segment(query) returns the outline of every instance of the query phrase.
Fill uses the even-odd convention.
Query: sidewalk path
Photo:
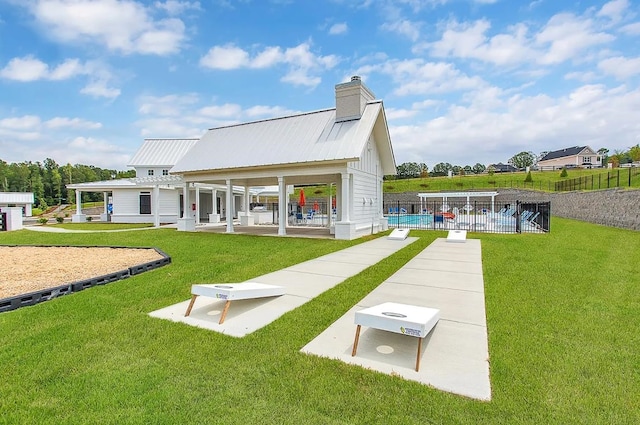
[[[277,297],[232,301],[223,325],[218,323],[225,301],[199,296],[189,317],[184,317],[189,301],[187,300],[150,313],[150,316],[184,323],[238,337],[242,337],[269,324],[284,314],[304,304],[320,294],[373,265],[417,240],[417,238],[408,238],[402,241],[379,238],[271,273],[254,278],[249,281],[286,287],[285,295]],[[195,283],[234,283],[232,282],[193,282]]]
[[[445,391],[481,400],[491,400],[489,361],[480,240],[469,239],[464,243],[449,243],[444,239],[439,238],[369,294],[316,338],[300,350],[309,354],[338,359],[344,362],[423,383]],[[415,372],[416,338],[366,327],[361,330],[357,356],[351,356],[356,327],[354,323],[355,311],[385,302],[394,302],[440,309],[440,320],[423,342],[420,371]]]

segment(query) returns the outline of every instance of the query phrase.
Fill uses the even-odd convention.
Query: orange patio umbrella
[[[315,201],[313,205],[313,210],[317,212],[319,211],[319,205],[317,201]]]
[[[298,203],[300,207],[304,207],[306,203],[304,191],[302,188],[299,195],[299,201]]]

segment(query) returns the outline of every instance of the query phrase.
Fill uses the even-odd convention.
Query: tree
[[[640,161],[640,145],[638,144],[634,146],[633,146],[630,148],[628,153],[631,158],[633,162]]]
[[[433,168],[431,172],[431,175],[435,177],[440,176],[445,176],[447,175],[449,170],[452,170],[452,165],[449,163],[441,163],[443,162],[436,164]]]
[[[486,169],[486,168],[483,164],[477,163],[472,167],[472,170],[475,174],[479,174],[483,173]]]
[[[461,169],[463,170],[465,175],[468,175],[473,173],[473,170],[471,166],[467,165],[466,165]]]
[[[532,152],[524,152],[524,151],[515,155],[509,159],[508,163],[519,169],[523,169],[532,165],[533,165],[536,158]]]
[[[420,172],[420,176],[421,178],[425,178],[429,176],[428,169],[427,165],[425,163],[421,163],[420,165],[419,163]]]
[[[401,164],[397,167],[397,175],[398,179],[416,178],[420,176],[421,170],[418,164],[414,162],[405,163]]]
[[[561,172],[560,175],[561,178],[565,178],[568,177],[568,173],[566,167],[563,167]]]
[[[526,176],[524,182],[528,183],[532,183],[533,181],[532,174],[531,176],[531,171],[529,171]]]
[[[599,149],[598,148],[597,152],[601,157],[601,163],[603,167],[606,167],[608,163],[609,158],[608,153],[609,153],[609,149],[603,147]]]

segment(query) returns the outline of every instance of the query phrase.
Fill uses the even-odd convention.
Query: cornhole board
[[[245,282],[243,283],[207,284],[200,284],[192,285],[192,297],[190,303],[184,317],[189,316],[197,297],[201,295],[203,296],[226,300],[220,319],[219,324],[224,323],[231,301],[247,299],[281,296],[285,294],[285,287],[252,282]]]
[[[394,229],[389,235],[386,239],[395,240],[404,240],[408,237],[410,229]]]
[[[464,243],[466,242],[466,238],[467,232],[466,230],[450,230],[446,239],[446,242],[451,242]]]
[[[406,335],[418,338],[418,346],[415,370],[419,372],[421,348],[422,341],[438,322],[440,315],[439,309],[395,303],[391,302],[387,302],[358,311],[355,314],[356,333],[352,353],[352,357],[356,355],[361,326],[366,326],[382,330]]]

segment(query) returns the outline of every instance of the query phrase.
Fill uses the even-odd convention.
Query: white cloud
[[[102,124],[98,122],[93,122],[78,118],[56,117],[44,122],[45,126],[52,129],[66,128],[79,129],[98,129],[102,128]]]
[[[381,29],[387,31],[391,32],[396,33],[405,37],[414,42],[418,40],[420,36],[420,24],[406,19],[399,19],[391,22],[387,22],[381,25]]]
[[[231,104],[227,103],[222,105],[212,105],[202,108],[198,112],[197,114],[218,119],[225,119],[236,118],[240,116],[242,111],[242,107],[237,104]]]
[[[632,58],[627,58],[620,56],[604,59],[598,63],[598,68],[606,74],[611,75],[621,80],[629,78],[633,76],[640,75],[640,57]]]
[[[614,22],[618,22],[624,17],[625,13],[629,6],[628,0],[615,0],[605,3],[597,14],[597,16],[604,17],[608,18]]]
[[[431,163],[444,162],[460,165],[505,161],[512,155],[521,151],[539,152],[558,149],[575,144],[586,144],[595,149],[602,147],[612,147],[612,141],[621,146],[630,146],[635,144],[640,133],[640,123],[634,116],[640,107],[640,89],[628,90],[622,86],[610,89],[602,85],[583,85],[563,96],[509,94],[496,88],[486,87],[480,92],[467,96],[467,102],[454,103],[440,115],[432,119],[419,121],[409,126],[390,126],[390,133],[393,141],[398,163],[416,161]]]
[[[337,35],[344,34],[348,32],[348,27],[346,23],[342,22],[343,23],[337,23],[331,26],[329,30],[329,34],[332,35]]]
[[[17,81],[27,82],[39,80],[47,77],[49,70],[48,65],[39,60],[34,58],[31,55],[23,58],[15,58],[9,61],[9,62],[0,72],[0,77]]]
[[[281,79],[281,81],[304,86],[314,87],[320,83],[320,78],[312,75],[318,72],[335,67],[339,61],[338,57],[334,55],[321,56],[310,52],[310,43],[303,43],[297,46],[285,49],[277,46],[269,46],[251,56],[249,52],[232,44],[212,47],[200,60],[200,65],[207,68],[223,70],[230,70],[244,68],[262,69],[284,64],[288,66],[288,71]]]
[[[165,11],[171,15],[179,15],[186,11],[191,10],[199,11],[202,10],[201,7],[200,2],[183,1],[173,0],[168,0],[163,2],[159,1],[154,2],[154,6]]]
[[[620,29],[621,32],[628,35],[640,35],[640,22],[636,22],[636,23],[629,24],[622,27]]]
[[[215,46],[210,49],[205,56],[200,59],[200,65],[208,68],[226,70],[231,70],[249,66],[249,54],[242,49],[231,44],[223,46]]]
[[[174,95],[168,95],[159,97],[155,96],[141,96],[138,100],[139,105],[138,112],[144,115],[154,115],[164,117],[180,116],[187,108],[198,103],[199,101],[197,94],[191,93],[192,94]]]
[[[0,120],[0,131],[31,131],[39,129],[41,122],[40,118],[36,116],[30,115],[24,115],[26,116],[19,117],[5,118]]]
[[[155,20],[143,5],[131,0],[36,0],[29,4],[32,13],[46,34],[61,42],[79,44],[89,42],[105,46],[108,50],[129,54],[134,53],[164,55],[178,52],[186,37],[183,21],[175,18]],[[167,11],[174,11],[181,6],[179,2],[157,3]]]
[[[416,110],[407,109],[385,108],[385,114],[388,120],[390,121],[413,117],[416,116],[417,112]]]
[[[88,76],[89,82],[80,91],[80,93],[96,97],[114,98],[120,96],[120,90],[108,86],[112,78],[110,73],[105,65],[95,62],[82,63],[77,59],[68,59],[55,67],[51,67],[47,64],[32,56],[27,56],[20,58],[12,58],[4,68],[0,70],[0,78],[23,82],[31,82],[41,80],[57,81],[66,80],[79,76]]]
[[[588,47],[596,46],[610,42],[615,38],[612,35],[602,32],[597,31],[594,27],[593,23],[590,19],[580,18],[568,13],[554,15],[547,24],[535,37],[535,43],[538,46],[547,50],[538,62],[544,64],[555,64],[563,62],[567,60],[581,56]]]

